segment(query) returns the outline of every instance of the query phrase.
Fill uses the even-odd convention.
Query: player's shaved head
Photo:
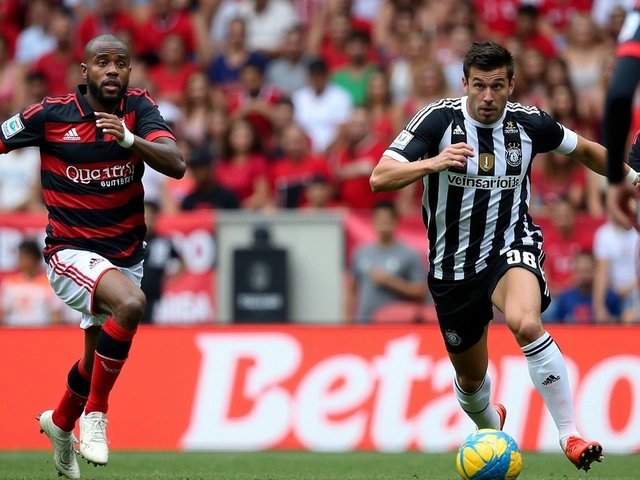
[[[84,51],[84,60],[86,62],[92,58],[103,48],[107,45],[115,47],[122,50],[124,54],[129,55],[128,46],[119,38],[112,34],[102,34],[90,40],[86,45]]]

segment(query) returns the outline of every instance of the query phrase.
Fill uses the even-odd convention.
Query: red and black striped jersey
[[[43,196],[49,215],[44,253],[46,259],[57,250],[71,248],[92,251],[123,267],[134,265],[143,259],[143,242],[146,232],[144,216],[144,192],[141,180],[144,170],[144,163],[132,150],[121,147],[112,135],[106,134],[96,127],[95,111],[85,99],[87,85],[79,85],[75,93],[60,97],[47,97],[40,103],[32,105],[8,119],[0,126],[0,153],[28,146],[39,146],[41,154],[41,179]],[[160,137],[175,139],[147,90],[129,89],[114,114],[123,120],[130,131],[149,142]]]

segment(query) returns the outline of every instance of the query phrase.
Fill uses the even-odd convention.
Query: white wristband
[[[626,177],[626,181],[632,185],[635,186],[637,185],[639,178],[638,179],[638,174],[633,168],[629,167],[629,171]]]
[[[123,126],[124,130],[124,137],[122,141],[118,141],[119,145],[125,148],[129,148],[133,145],[135,138],[134,134],[130,131],[128,129],[123,120],[121,122]]]

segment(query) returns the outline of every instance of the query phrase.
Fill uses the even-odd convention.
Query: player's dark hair
[[[374,205],[373,210],[374,214],[380,211],[385,210],[389,212],[394,218],[398,218],[399,215],[396,207],[394,203],[388,200],[383,200],[378,202]]]
[[[25,239],[20,243],[18,247],[18,251],[23,254],[29,255],[33,258],[37,259],[41,257],[41,248],[35,240],[31,239]]]
[[[128,53],[128,48],[125,42],[118,37],[112,34],[102,34],[91,39],[86,45],[84,51],[84,58],[86,62],[92,55],[94,53],[95,47],[98,43],[119,43]]]
[[[494,42],[474,42],[467,52],[463,61],[463,71],[466,79],[469,80],[470,69],[473,67],[485,72],[495,70],[506,66],[508,80],[511,81],[514,75],[514,59],[510,51],[501,45]]]

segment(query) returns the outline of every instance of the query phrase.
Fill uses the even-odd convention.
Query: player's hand
[[[113,135],[117,141],[122,142],[124,138],[125,134],[124,127],[121,120],[115,115],[110,114],[103,112],[94,112],[97,118],[96,122],[96,126],[101,129],[103,133]]]
[[[634,227],[638,230],[638,224],[635,209],[632,200],[635,200],[637,196],[637,191],[635,187],[624,181],[617,184],[613,184],[608,187],[606,203],[607,203],[607,208],[612,217],[613,221],[628,230]]]
[[[470,145],[460,142],[462,143],[453,144],[447,147],[437,156],[427,160],[432,168],[434,173],[446,170],[453,167],[462,168],[466,165],[468,157],[474,156],[474,150]]]

